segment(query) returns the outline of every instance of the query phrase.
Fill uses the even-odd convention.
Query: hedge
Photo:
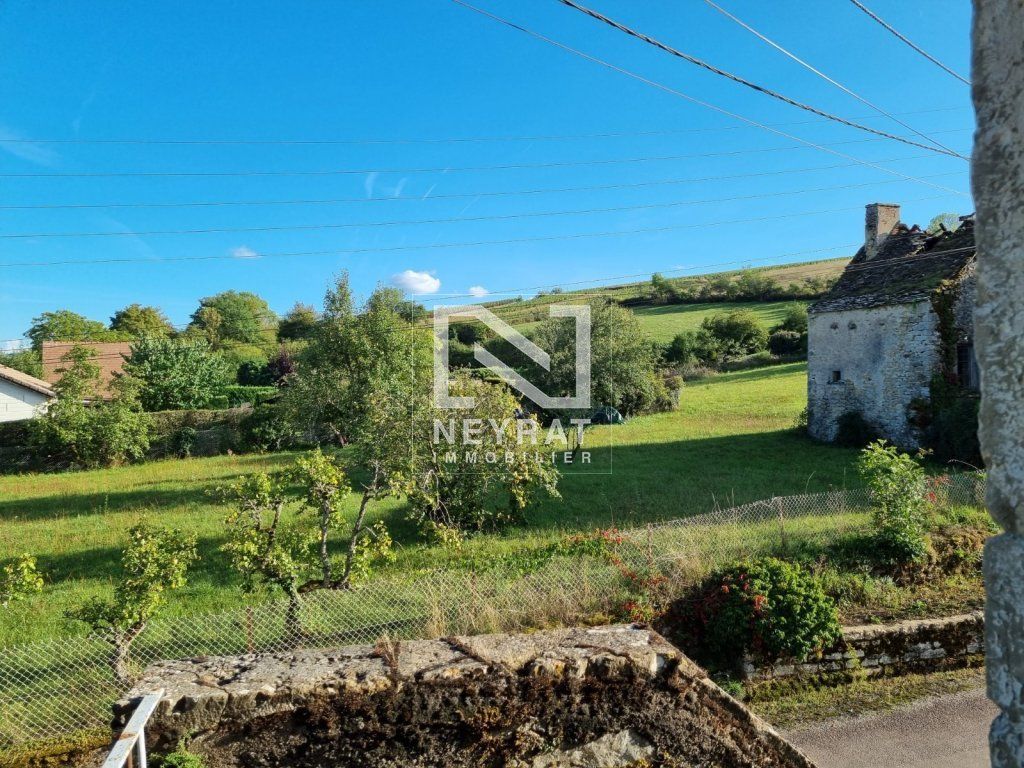
[[[278,389],[273,386],[231,385],[225,388],[224,393],[227,399],[228,408],[235,408],[247,404],[255,406],[260,403],[264,402],[278,394]]]

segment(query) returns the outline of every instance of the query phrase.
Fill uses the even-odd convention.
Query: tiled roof
[[[60,380],[61,376],[60,370],[66,366],[65,357],[72,348],[78,346],[91,350],[95,354],[89,361],[99,366],[99,375],[98,390],[90,394],[104,398],[110,397],[110,385],[117,374],[122,372],[125,359],[130,356],[132,343],[128,342],[44,341],[42,345],[42,356],[43,374],[46,380],[54,384]]]
[[[48,383],[30,375],[6,366],[0,365],[0,378],[4,379],[49,397],[54,397],[55,393]]]
[[[973,263],[976,255],[973,218],[966,218],[957,230],[930,236],[916,227],[909,228],[902,224],[883,242],[875,258],[868,260],[862,246],[828,294],[809,308],[809,312],[830,312],[916,302],[929,297],[944,281],[960,277]]]

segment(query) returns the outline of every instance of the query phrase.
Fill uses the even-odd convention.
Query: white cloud
[[[368,173],[364,181],[364,188],[367,199],[374,197],[375,185],[379,176],[378,172],[375,171]]]
[[[391,281],[392,285],[400,288],[408,293],[415,294],[430,294],[435,293],[441,288],[441,281],[428,272],[419,272],[411,269],[407,269],[392,276]]]
[[[59,155],[45,145],[28,141],[18,132],[0,123],[0,138],[10,140],[0,143],[0,149],[18,158],[39,166],[48,167],[54,167],[58,165]]]
[[[468,288],[468,293],[473,297],[480,298],[488,295],[489,291],[484,287],[479,285],[475,285]]]
[[[243,259],[255,259],[260,258],[260,254],[254,250],[246,246],[239,246],[231,249],[231,254],[234,258]]]

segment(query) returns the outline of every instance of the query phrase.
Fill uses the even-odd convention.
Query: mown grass
[[[524,523],[497,534],[473,535],[458,552],[424,543],[401,501],[389,500],[375,506],[370,519],[386,521],[401,549],[395,570],[406,572],[446,565],[464,567],[514,556],[525,548],[542,546],[570,532],[614,526],[625,527],[696,514],[772,496],[825,490],[857,484],[853,467],[856,451],[816,444],[790,428],[805,403],[806,366],[794,364],[726,374],[685,386],[677,411],[632,419],[626,424],[588,433],[586,448],[594,454],[592,467],[610,474],[565,474],[560,485],[562,499],[543,502],[530,511]],[[172,596],[165,612],[172,615],[236,608],[240,599],[237,582],[218,550],[223,541],[224,508],[210,492],[234,476],[254,471],[282,469],[294,460],[294,454],[162,461],[95,472],[0,477],[0,560],[24,551],[36,555],[47,582],[44,591],[0,613],[0,646],[85,630],[62,619],[63,611],[90,596],[108,594],[118,570],[119,548],[127,528],[141,520],[180,527],[198,535],[201,558],[187,587]]]
[[[751,311],[766,329],[770,329],[781,322],[788,308],[794,305],[806,306],[808,302],[794,301],[780,301],[776,302],[751,302],[676,304],[642,307],[633,310],[635,315],[639,318],[641,326],[651,338],[660,343],[669,343],[678,333],[698,329],[705,317],[741,310]]]

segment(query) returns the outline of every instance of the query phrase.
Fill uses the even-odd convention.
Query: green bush
[[[928,555],[927,527],[927,476],[919,461],[882,440],[872,443],[862,450],[858,463],[858,468],[871,493],[874,535],[879,559],[894,564],[921,563]]]
[[[774,558],[766,558],[739,564],[714,574],[702,584],[691,607],[690,625],[694,634],[695,651],[708,662],[723,667],[735,667],[746,653],[762,661],[793,658],[799,660],[841,639],[841,631],[835,602],[826,595],[817,577],[800,567]]]
[[[148,336],[135,341],[124,367],[125,372],[141,381],[140,400],[146,411],[201,408],[208,407],[229,382],[229,370],[220,357],[211,350],[205,341]]]
[[[806,353],[807,349],[807,335],[796,331],[784,330],[777,330],[770,335],[768,343],[768,347],[772,354],[780,356],[795,355]]]
[[[276,405],[266,404],[256,406],[242,421],[239,427],[240,442],[245,449],[257,452],[279,451],[299,444],[302,436]]]
[[[153,761],[157,768],[207,768],[207,764],[204,758],[200,755],[190,751],[183,745],[179,744],[175,750]]]
[[[236,408],[245,405],[257,405],[277,395],[279,390],[273,386],[230,385],[224,389],[223,394],[227,397],[228,408]]]

